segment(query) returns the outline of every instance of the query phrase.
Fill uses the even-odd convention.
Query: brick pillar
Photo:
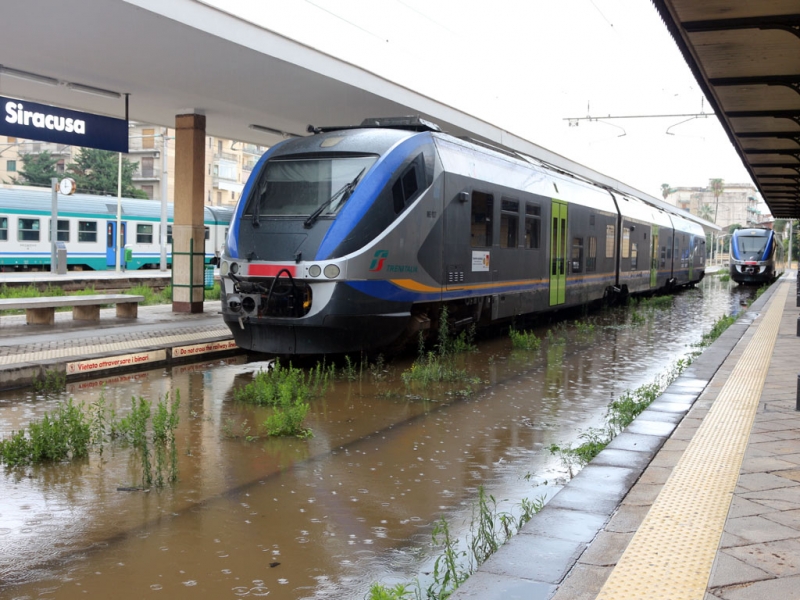
[[[204,287],[204,248],[205,240],[203,223],[205,168],[205,116],[197,114],[176,115],[175,197],[172,251],[173,293],[173,312],[203,313]],[[195,256],[188,256],[191,248]]]

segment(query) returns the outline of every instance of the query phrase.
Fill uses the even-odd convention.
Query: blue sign
[[[27,101],[13,99],[0,96],[0,135],[75,146],[100,149],[124,153],[128,153],[128,124],[126,120],[102,116],[45,105]]]

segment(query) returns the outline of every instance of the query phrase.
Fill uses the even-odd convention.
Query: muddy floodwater
[[[463,536],[469,527],[480,485],[498,501],[498,510],[515,511],[521,500],[551,497],[565,482],[564,468],[548,446],[575,442],[583,429],[602,424],[607,404],[626,390],[647,383],[688,352],[719,316],[738,311],[754,291],[709,278],[696,288],[674,294],[671,308],[653,309],[617,308],[589,313],[577,327],[574,319],[537,328],[542,347],[536,352],[514,351],[506,334],[478,341],[477,351],[463,355],[465,369],[482,384],[463,382],[449,386],[405,387],[400,376],[412,359],[398,360],[349,380],[338,377],[322,397],[313,399],[306,423],[314,431],[311,439],[268,438],[258,430],[270,410],[235,402],[232,389],[246,384],[263,363],[249,363],[242,357],[72,384],[58,397],[41,397],[28,390],[0,395],[0,436],[7,437],[68,398],[88,406],[102,397],[120,416],[128,413],[132,396],[156,400],[180,390],[178,482],[159,491],[121,491],[141,484],[141,471],[129,447],[111,444],[74,463],[0,470],[0,599],[60,598],[233,598],[265,596],[272,598],[364,598],[372,583],[427,582],[435,553],[430,542],[434,523],[443,515],[455,536]]]

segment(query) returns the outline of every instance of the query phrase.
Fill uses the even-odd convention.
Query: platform
[[[114,308],[102,309],[100,322],[73,321],[71,312],[56,312],[54,325],[25,325],[25,315],[0,316],[0,390],[30,385],[35,377],[42,378],[48,370],[66,373],[67,381],[94,376],[99,377],[110,373],[189,361],[198,356],[209,356],[239,352],[228,328],[222,321],[220,301],[205,301],[203,313],[173,313],[171,304],[139,307],[137,319],[116,319]]]
[[[484,564],[451,598],[491,600],[698,599],[751,600],[800,597],[800,412],[796,412],[800,341],[797,336],[796,273],[792,271],[779,280],[638,418],[554,497],[523,529]]]

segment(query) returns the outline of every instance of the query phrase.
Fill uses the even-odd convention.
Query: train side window
[[[393,206],[396,214],[400,213],[416,195],[420,188],[420,174],[423,168],[423,155],[421,154],[415,158],[413,162],[398,179],[392,187]]]
[[[69,220],[57,220],[57,241],[68,242],[70,241],[70,237]],[[50,219],[49,226],[48,239],[52,241],[52,219]]]
[[[166,242],[168,245],[173,243],[172,233],[173,233],[172,225],[168,225],[167,228],[167,242]]]
[[[480,192],[472,192],[471,220],[471,247],[491,247],[493,242],[492,236],[493,218],[493,196]]]
[[[40,219],[32,219],[20,218],[18,221],[18,241],[40,241]]]
[[[667,250],[666,246],[662,246],[661,249],[661,268],[664,268],[666,265],[666,260]]]
[[[97,221],[78,221],[78,242],[84,242],[97,243]]]
[[[136,240],[137,244],[153,244],[153,225],[149,224],[137,224],[136,229]]]
[[[592,272],[596,271],[597,249],[597,238],[593,236],[588,238],[587,256],[586,263],[586,272]]]
[[[210,240],[210,228],[206,226],[205,228],[204,226],[204,239],[206,240]]]
[[[571,257],[571,270],[573,273],[577,273],[581,272],[582,268],[584,246],[584,242],[583,238],[573,238]]]
[[[0,219],[0,241],[8,241],[8,218],[3,216]]]
[[[631,270],[636,270],[638,261],[638,247],[637,243],[631,243],[630,246]]]
[[[615,255],[615,248],[616,244],[615,235],[615,225],[606,225],[606,245],[605,254],[606,258],[613,258]]]
[[[503,198],[502,197],[501,202],[500,229],[500,246],[506,248],[514,248],[518,246],[519,210],[519,201]]]
[[[631,244],[630,241],[630,228],[623,228],[621,258],[628,258],[630,255]]]
[[[540,206],[526,202],[525,209],[525,248],[537,249],[540,247],[541,227],[541,210]]]

